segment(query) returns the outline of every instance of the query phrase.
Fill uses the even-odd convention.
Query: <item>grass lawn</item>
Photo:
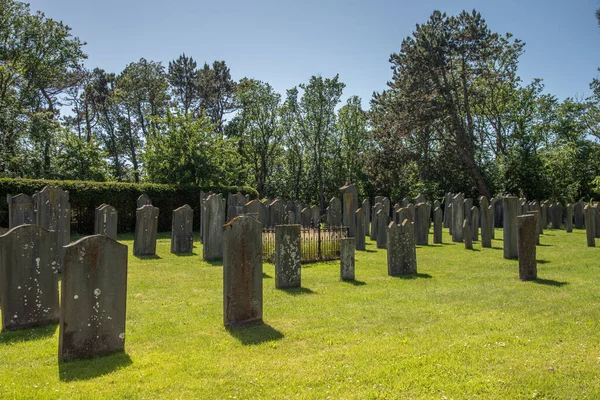
[[[368,241],[367,251],[356,253],[356,282],[340,282],[338,261],[302,266],[302,290],[275,290],[273,264],[264,264],[264,325],[227,332],[222,323],[222,263],[203,263],[199,244],[191,257],[170,255],[170,235],[161,234],[155,259],[140,259],[132,256],[132,235],[119,237],[130,249],[128,283],[126,354],[58,364],[58,326],[0,334],[0,398],[64,399],[129,398],[163,399],[222,398],[376,399],[401,398],[600,398],[600,248],[587,248],[585,232],[546,231],[538,248],[538,282],[519,282],[517,260],[503,260],[502,240],[494,240],[492,249],[482,249],[477,241],[471,251],[451,242],[445,229],[444,244],[417,248],[418,275],[410,278],[387,277],[386,250],[377,250],[374,242]]]

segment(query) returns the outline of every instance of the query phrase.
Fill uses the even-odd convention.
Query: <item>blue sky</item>
[[[600,31],[594,13],[600,6],[600,0],[542,1],[537,0],[473,1],[428,1],[386,0],[356,1],[302,0],[298,1],[276,0],[253,1],[131,0],[35,0],[30,2],[32,10],[41,10],[50,18],[61,20],[73,28],[73,34],[87,43],[85,50],[89,57],[86,64],[90,68],[99,67],[112,72],[119,72],[129,63],[144,58],[163,62],[164,66],[184,52],[195,59],[199,65],[217,59],[226,61],[234,79],[249,77],[267,81],[284,96],[285,90],[307,81],[311,75],[334,76],[337,72],[346,86],[343,96],[360,95],[366,108],[373,92],[383,90],[391,76],[389,54],[399,51],[402,40],[413,32],[416,24],[425,22],[435,8],[453,14],[476,8],[487,21],[493,32],[510,33],[527,43],[520,61],[519,74],[526,83],[538,77],[544,80],[546,91],[561,98],[589,95],[589,82],[598,75],[597,69],[600,65]]]

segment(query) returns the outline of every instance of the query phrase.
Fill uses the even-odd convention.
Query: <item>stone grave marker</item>
[[[429,212],[428,206],[424,203],[420,203],[415,205],[415,221],[414,225],[415,233],[415,241],[417,245],[428,245],[429,221]]]
[[[151,200],[147,194],[143,194],[139,196],[136,202],[137,208],[140,208],[146,205],[152,205],[152,201]]]
[[[95,209],[95,234],[98,234],[110,237],[114,240],[117,240],[117,236],[118,216],[117,210],[112,206],[107,204],[102,204]]]
[[[377,226],[378,230],[377,239],[377,248],[386,248],[387,227],[389,222],[386,214],[383,209],[382,209],[377,212]]]
[[[278,225],[275,229],[275,280],[276,288],[288,288],[301,286],[301,229],[300,225]]]
[[[441,244],[442,242],[442,236],[443,220],[442,211],[440,207],[439,206],[434,209],[434,230],[433,243],[436,244]]]
[[[340,244],[340,276],[341,280],[355,280],[355,238],[342,238]]]
[[[491,217],[490,209],[488,200],[486,196],[481,196],[479,200],[480,201],[481,215],[481,244],[483,248],[491,248],[491,231],[493,228],[493,221]]]
[[[464,194],[460,193],[453,197],[452,208],[452,242],[462,242],[464,238],[463,229],[463,223],[465,218],[464,211]]]
[[[193,209],[187,204],[172,211],[172,217],[171,253],[177,254],[186,253],[193,253]]]
[[[343,226],[347,226],[349,230],[348,237],[355,237],[356,233],[355,218],[355,213],[358,207],[358,189],[348,181],[345,186],[341,187],[342,195],[343,211],[342,220]]]
[[[64,252],[63,246],[67,245],[70,241],[71,210],[69,200],[69,195],[68,191],[63,191],[60,187],[46,186],[40,191],[35,193],[33,197],[35,206],[36,224],[48,230],[55,231],[57,235],[57,243],[59,255],[59,273],[61,269],[61,263]]]
[[[471,209],[471,218],[472,240],[474,241],[478,241],[479,239],[479,209],[475,206],[474,205]]]
[[[518,198],[513,196],[507,196],[502,199],[503,211],[504,247],[504,258],[510,259],[518,257],[517,233],[518,231],[517,222],[517,215],[519,204]]]
[[[594,213],[594,209],[588,205],[585,205],[584,210],[585,225],[587,242],[587,247],[595,247],[595,228]]]
[[[355,213],[357,232],[355,243],[356,249],[362,251],[366,250],[365,231],[366,230],[365,221],[364,211],[362,208],[358,208]]]
[[[36,221],[34,210],[34,205],[32,197],[22,193],[15,196],[7,194],[8,211],[9,219],[9,229],[25,224],[34,224]]]
[[[519,278],[524,281],[531,280],[535,280],[537,277],[536,254],[536,246],[537,224],[535,215],[523,215],[517,217],[518,225],[518,251],[519,273]]]
[[[463,224],[463,230],[465,249],[469,249],[469,250],[473,249],[472,240],[473,235],[472,232],[472,228],[470,223],[468,219],[464,219]]]
[[[134,247],[133,254],[136,256],[141,256],[156,255],[156,241],[158,221],[159,209],[151,205],[145,205],[136,210],[136,224],[134,238]]]
[[[408,274],[413,274],[417,273],[416,248],[414,238],[414,229],[411,223],[406,220],[401,224],[396,224],[392,222],[388,225],[387,234],[387,247],[388,275],[393,276]]]
[[[223,259],[223,226],[225,223],[225,206],[221,194],[212,194],[206,200],[204,206],[204,231],[205,239],[203,245],[203,259],[206,261],[215,261]]]

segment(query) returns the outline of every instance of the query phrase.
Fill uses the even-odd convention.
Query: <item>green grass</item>
[[[452,244],[446,231],[443,244],[417,248],[418,275],[409,279],[387,277],[386,251],[376,249],[374,242],[368,242],[367,251],[356,253],[356,282],[340,282],[338,262],[305,265],[302,272],[302,290],[289,291],[275,290],[273,264],[264,264],[264,326],[227,331],[222,324],[222,264],[202,262],[200,245],[192,256],[171,256],[168,235],[162,235],[157,248],[158,258],[142,260],[131,255],[131,235],[120,238],[130,247],[128,287],[126,354],[60,364],[57,358],[58,326],[0,334],[0,398],[46,399],[144,398],[149,399],[231,398],[370,399],[401,398],[600,398],[600,248],[587,248],[585,233],[547,230],[538,249],[538,282],[519,282],[517,261],[503,259],[502,240],[493,240],[493,249],[482,249],[477,241],[472,252],[460,244]]]

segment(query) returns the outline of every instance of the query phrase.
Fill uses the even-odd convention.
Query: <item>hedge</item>
[[[198,231],[200,220],[200,191],[226,194],[239,192],[250,195],[250,199],[259,196],[256,190],[250,187],[217,186],[205,187],[182,186],[159,184],[142,184],[115,182],[70,181],[0,178],[0,195],[5,199],[7,194],[16,195],[20,193],[31,195],[40,190],[45,186],[57,186],[69,192],[72,216],[71,225],[71,233],[78,234],[94,234],[94,222],[95,208],[103,203],[110,204],[118,210],[118,233],[131,232],[135,231],[135,222],[136,200],[141,194],[146,193],[152,201],[153,205],[159,208],[158,231],[171,231],[171,219],[173,210],[185,204],[189,204],[194,210],[194,229]],[[6,200],[0,200],[0,227],[8,227],[8,204]]]

